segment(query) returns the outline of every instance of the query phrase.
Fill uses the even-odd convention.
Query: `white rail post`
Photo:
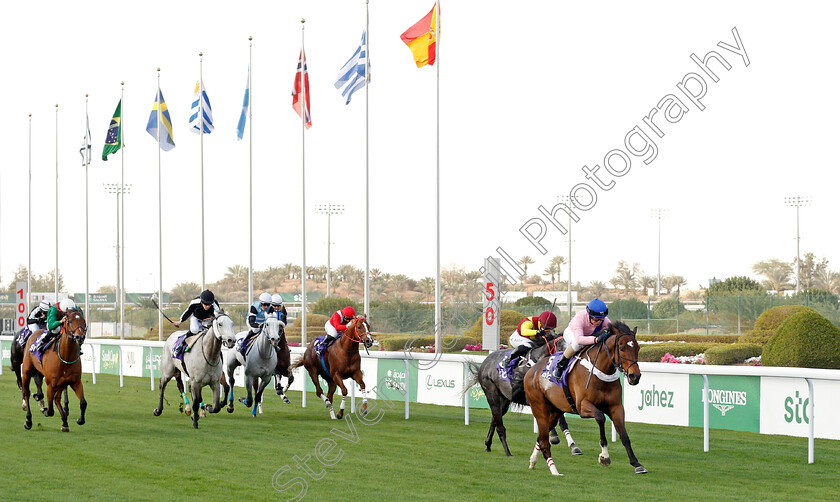
[[[812,379],[806,378],[809,390],[809,413],[810,417],[809,424],[808,451],[808,463],[810,464],[814,463],[814,451],[815,423],[814,408],[814,391]]]
[[[709,402],[708,404],[709,387],[708,376],[705,374],[703,374],[704,387],[703,396],[704,420],[704,452],[709,452]]]
[[[405,419],[408,420],[409,418],[410,388],[410,378],[409,363],[407,359],[404,360],[405,368],[405,415]]]

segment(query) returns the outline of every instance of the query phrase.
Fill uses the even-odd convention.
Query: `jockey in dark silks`
[[[190,319],[190,327],[180,346],[173,349],[178,352],[183,349],[186,342],[186,338],[192,335],[201,333],[206,330],[214,317],[221,314],[221,309],[211,290],[204,290],[199,297],[194,298],[182,314],[178,322],[172,323],[177,329],[185,320]]]
[[[50,302],[46,300],[42,300],[39,304],[30,311],[26,322],[27,326],[18,336],[18,342],[21,347],[25,346],[27,340],[31,334],[37,331],[47,329],[47,319],[48,313],[52,306]]]

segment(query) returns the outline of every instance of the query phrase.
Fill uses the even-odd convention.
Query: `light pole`
[[[572,260],[572,248],[571,225],[572,222],[571,217],[571,211],[568,211],[568,232],[567,234],[569,246],[568,251],[568,276],[567,280],[568,284],[568,313],[571,321],[573,314],[572,291],[572,283],[571,276],[572,266],[571,268]],[[573,198],[568,195],[560,195],[557,200],[562,203],[566,204],[569,209],[571,210],[572,206]]]
[[[124,306],[121,282],[121,276],[120,272],[121,268],[120,237],[120,194],[129,194],[131,189],[131,184],[125,184],[111,183],[109,184],[103,184],[106,193],[116,195],[117,210],[116,213],[117,228],[116,239],[117,237],[116,246],[117,268],[115,296],[115,311],[118,307],[120,312],[119,321],[120,338],[125,339],[124,326]]]
[[[660,294],[661,290],[661,218],[668,216],[668,209],[656,208],[651,210],[650,216],[658,219],[658,238],[657,261],[656,293],[657,298]]]
[[[797,255],[796,264],[796,278],[795,293],[799,293],[800,289],[800,274],[801,270],[800,253],[800,248],[799,243],[800,239],[799,234],[799,208],[802,206],[806,206],[810,204],[811,200],[811,196],[805,196],[795,195],[797,196],[788,197],[784,197],[785,205],[789,207],[796,207],[796,257]]]
[[[331,293],[331,278],[330,255],[331,240],[330,231],[331,214],[341,214],[344,210],[344,205],[328,203],[326,204],[320,204],[316,205],[316,212],[327,215],[328,219],[327,259],[327,284],[326,297],[330,297]]]

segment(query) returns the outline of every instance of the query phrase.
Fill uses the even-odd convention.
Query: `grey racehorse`
[[[235,337],[233,329],[233,322],[225,312],[212,319],[211,325],[199,338],[188,352],[184,356],[184,362],[173,358],[172,351],[175,341],[185,331],[177,331],[169,336],[164,346],[161,362],[160,397],[159,406],[154,411],[155,416],[159,416],[162,412],[165,388],[169,380],[173,378],[180,379],[181,373],[185,373],[189,378],[190,393],[193,400],[192,407],[192,418],[194,428],[198,428],[199,408],[202,402],[201,389],[205,386],[209,386],[213,394],[213,405],[206,405],[205,410],[211,413],[218,413],[222,407],[220,383],[222,371],[221,349],[223,344],[231,347],[235,342]]]
[[[252,407],[252,416],[257,417],[258,403],[262,402],[263,391],[272,379],[277,362],[277,354],[274,348],[280,341],[280,330],[286,326],[273,315],[269,315],[263,325],[261,332],[255,337],[251,347],[247,350],[245,358],[236,349],[227,349],[223,351],[224,368],[227,382],[230,387],[228,398],[227,412],[233,412],[234,408],[233,388],[235,383],[234,376],[234,370],[240,365],[244,367],[245,377],[245,388],[247,392],[247,397],[239,399],[244,405]],[[248,331],[237,333],[236,339],[242,339],[247,335]],[[252,392],[256,381],[256,393]]]
[[[549,355],[549,347],[554,345],[554,339],[549,339],[548,343],[532,350],[522,358],[528,358],[528,365],[520,364],[515,371],[515,375],[508,375],[509,380],[502,379],[497,366],[508,351],[496,351],[487,356],[480,366],[474,363],[469,363],[470,376],[465,387],[465,392],[476,383],[480,383],[492,413],[490,428],[485,443],[487,452],[491,451],[491,446],[494,432],[497,432],[507,456],[512,456],[508,447],[506,439],[506,432],[502,418],[509,408],[511,403],[526,404],[522,380],[527,369],[535,362]],[[573,455],[583,454],[573,441],[563,414],[561,412],[559,422]],[[551,428],[551,444],[559,444],[559,439],[556,430]],[[558,350],[562,351],[563,340],[561,336],[557,340]]]

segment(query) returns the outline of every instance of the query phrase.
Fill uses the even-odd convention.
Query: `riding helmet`
[[[352,306],[348,306],[341,310],[342,316],[346,318],[351,318],[355,317],[355,310]]]
[[[600,318],[606,317],[608,313],[608,309],[605,303],[601,300],[596,298],[596,299],[591,300],[587,306],[587,312],[591,317]]]
[[[273,294],[271,297],[271,302],[274,307],[279,307],[283,305],[282,295],[278,294]]]
[[[41,309],[45,311],[50,309],[51,307],[51,303],[47,300],[41,300],[40,304],[39,305]]]
[[[208,305],[211,305],[215,300],[214,294],[209,290],[203,290],[200,295],[200,299],[201,303]]]
[[[75,302],[71,299],[70,298],[67,298],[60,300],[58,304],[61,311],[66,312],[72,309],[76,308]]]
[[[267,292],[263,292],[259,297],[259,301],[262,303],[270,303],[271,301],[271,295]]]
[[[539,317],[539,321],[542,328],[546,330],[555,329],[557,325],[557,320],[556,315],[549,311],[544,311]]]

